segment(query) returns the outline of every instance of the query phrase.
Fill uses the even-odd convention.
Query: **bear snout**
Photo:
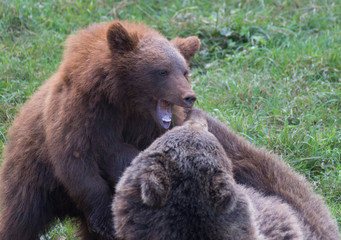
[[[190,94],[188,94],[183,98],[184,102],[188,107],[192,107],[197,98],[196,97],[194,93]]]

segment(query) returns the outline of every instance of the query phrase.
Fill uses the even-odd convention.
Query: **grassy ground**
[[[201,37],[202,47],[192,65],[192,82],[199,99],[198,106],[225,122],[256,145],[263,146],[280,155],[293,167],[308,178],[316,191],[323,196],[341,227],[341,54],[341,4],[330,0],[321,0],[281,1],[277,0],[219,1],[188,0],[160,1],[129,1],[115,2],[111,1],[51,0],[42,1],[24,0],[1,0],[0,5],[0,154],[6,141],[6,134],[16,113],[38,86],[56,70],[61,59],[64,41],[67,35],[91,23],[119,19],[142,21],[159,30],[168,37],[195,35]],[[71,221],[63,224],[58,224],[45,239],[74,238]]]

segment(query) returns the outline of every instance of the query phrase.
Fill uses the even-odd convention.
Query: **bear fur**
[[[305,239],[310,240],[339,240],[341,239],[337,223],[335,219],[322,199],[319,195],[315,194],[309,183],[304,177],[297,173],[285,163],[282,159],[263,148],[256,147],[248,141],[242,137],[237,135],[234,131],[219,121],[206,114],[208,129],[218,140],[223,147],[228,158],[232,161],[234,178],[237,183],[252,188],[266,196],[275,196],[287,203],[295,210],[304,224],[305,234]],[[194,109],[189,112],[200,112],[204,114],[200,109]]]
[[[301,211],[297,211],[297,207],[285,199],[279,194],[267,194],[260,190],[263,187],[254,188],[235,182],[233,177],[234,167],[233,162],[226,156],[226,152],[214,135],[206,130],[212,123],[210,118],[198,110],[193,110],[190,119],[183,126],[174,128],[155,141],[150,147],[136,157],[124,173],[116,187],[116,192],[113,204],[114,220],[118,238],[126,240],[144,239],[163,240],[182,240],[195,240],[260,239],[282,240],[287,239],[338,239],[337,231],[330,234],[319,232],[320,226],[314,230]],[[326,225],[336,225],[329,212],[324,212],[322,218],[327,219]],[[309,202],[306,202],[304,208],[313,212]],[[277,187],[285,189],[286,185]]]
[[[111,205],[115,185],[123,170],[137,154],[148,146],[159,136],[182,118],[184,108],[191,108],[196,98],[188,80],[189,62],[201,45],[198,37],[178,38],[169,41],[158,32],[141,24],[115,21],[110,23],[95,24],[72,35],[67,40],[63,59],[57,72],[47,80],[23,107],[16,118],[9,133],[1,174],[1,201],[0,240],[28,240],[39,239],[39,234],[44,233],[56,218],[74,217],[80,220],[82,239],[114,239],[114,229],[112,220]]]

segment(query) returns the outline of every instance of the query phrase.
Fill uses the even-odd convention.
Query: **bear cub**
[[[71,35],[67,39],[63,59],[56,73],[44,83],[23,107],[14,122],[9,134],[0,176],[1,215],[0,220],[0,240],[36,240],[49,229],[56,219],[75,218],[80,222],[80,234],[83,240],[114,240],[114,229],[112,219],[111,204],[115,186],[124,169],[138,153],[146,148],[169,128],[182,123],[185,108],[191,108],[196,100],[196,96],[190,85],[189,78],[189,62],[200,47],[200,40],[194,36],[169,40],[157,31],[139,23],[113,21],[109,23],[94,24]]]
[[[124,173],[116,187],[116,193],[112,207],[114,214],[114,222],[118,239],[133,240],[151,239],[156,240],[192,240],[263,239],[279,240],[284,239],[304,239],[302,226],[298,215],[288,204],[273,196],[265,196],[253,189],[236,183],[233,177],[231,160],[225,155],[224,150],[214,135],[207,131],[207,123],[205,117],[196,111],[183,126],[175,127],[154,142],[149,148],[138,155]]]

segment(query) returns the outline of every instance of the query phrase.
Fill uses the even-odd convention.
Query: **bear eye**
[[[160,70],[159,73],[160,76],[167,76],[168,75],[168,71],[166,70]]]

